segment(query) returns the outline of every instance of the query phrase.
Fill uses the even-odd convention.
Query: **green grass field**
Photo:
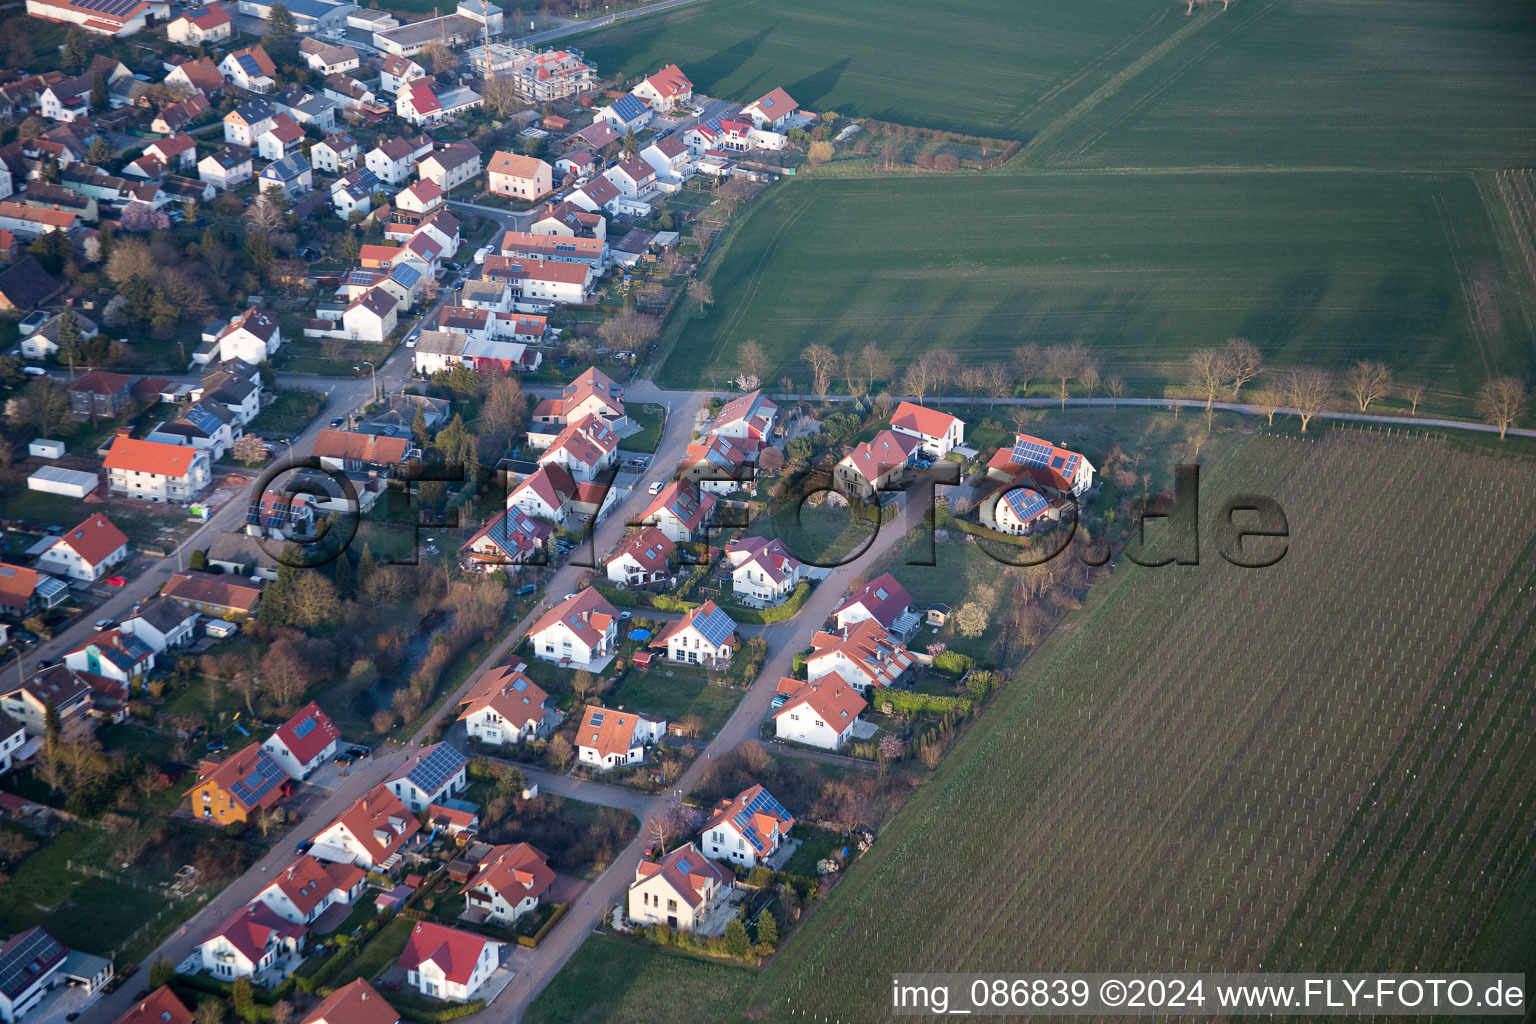
[[[523,1019],[529,1024],[596,1024],[607,1021],[622,1021],[628,1024],[715,1024],[753,979],[754,972],[746,967],[703,959],[669,948],[598,933],[587,940],[550,986],[542,991]]]
[[[1386,970],[1528,970],[1535,908],[1529,881],[1536,769],[1536,693],[1526,683],[1536,657],[1536,604],[1522,594],[1536,568],[1536,531],[1515,505],[1450,495],[1438,486],[1451,473],[1475,494],[1526,493],[1536,484],[1536,464],[1467,453],[1434,439],[1391,439],[1351,429],[1306,441],[1256,434],[1213,452],[1201,481],[1206,498],[1247,490],[1275,497],[1290,520],[1289,553],[1271,569],[1240,570],[1223,562],[1207,533],[1200,565],[1146,570],[1126,563],[1037,651],[735,1009],[735,1020],[839,1019],[847,1024],[888,1019],[889,974],[902,970],[973,971],[1026,963],[1034,970]],[[1474,509],[1486,542],[1467,546],[1466,518]]]
[[[1490,0],[1469,0],[1449,6],[1425,0],[1236,0],[1228,12],[1215,12],[1189,39],[1116,89],[1101,90],[1045,148],[1021,163],[1107,167],[1285,166],[1289,167],[1470,168],[1530,166],[1536,152],[1536,8]]]
[[[1181,28],[1183,20],[1166,2],[1090,0],[1070,5],[1040,0],[959,0],[941,5],[905,0],[877,4],[869,0],[714,0],[622,24],[571,39],[606,74],[643,75],[675,61],[704,94],[747,102],[780,85],[803,107],[955,131],[1023,140],[1114,73],[1126,53],[1136,54]]]
[[[711,684],[706,679],[664,675],[660,673],[632,669],[620,683],[603,696],[606,706],[635,710],[674,722],[690,714],[698,714],[704,723],[703,736],[709,737],[723,725],[744,695],[742,690]]]
[[[803,385],[810,376],[800,352],[818,341],[849,353],[875,341],[900,365],[935,346],[947,347],[971,363],[1004,357],[1018,344],[1083,341],[1100,360],[1104,377],[1122,375],[1136,394],[1155,394],[1183,379],[1187,353],[1241,335],[1256,341],[1270,363],[1344,365],[1357,358],[1381,359],[1433,391],[1469,395],[1489,373],[1529,374],[1534,365],[1524,304],[1530,281],[1518,282],[1504,261],[1483,196],[1466,175],[1312,173],[1184,174],[1066,174],[803,181],[781,184],[761,198],[714,267],[715,303],[706,317],[674,320],[677,340],[658,378],[676,387],[736,373],[735,355],[746,340],[757,338],[770,358],[769,381],[787,373]]]

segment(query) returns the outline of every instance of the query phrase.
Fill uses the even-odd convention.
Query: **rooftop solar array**
[[[1029,466],[1046,467],[1055,448],[1039,440],[1021,435],[1016,441],[1011,454],[1011,461],[1016,464]]]
[[[67,955],[67,949],[49,934],[39,928],[22,938],[0,961],[0,991],[12,998],[20,996],[44,972]]]
[[[263,750],[258,750],[254,767],[246,776],[233,784],[230,788],[232,795],[248,806],[254,806],[273,790],[288,779],[287,773]]]
[[[295,727],[294,734],[296,739],[303,739],[312,732],[319,724],[313,715],[307,717]]]
[[[254,77],[258,77],[263,74],[262,70],[252,54],[246,53],[239,55],[236,59],[241,69],[247,76]]]
[[[460,771],[467,762],[463,755],[450,745],[443,743],[435,747],[407,773],[407,778],[422,791],[429,793],[435,793]]]
[[[594,727],[602,727],[605,718],[605,715],[602,711],[592,713],[590,724]]]
[[[753,822],[753,817],[761,813],[771,815],[781,821],[786,821],[792,817],[784,807],[765,790],[761,790],[732,819],[733,824],[742,835],[759,851],[766,849],[768,840],[758,832]]]
[[[711,612],[698,614],[693,621],[693,626],[710,645],[718,647],[725,643],[734,631],[734,623],[724,611],[716,607]]]
[[[641,100],[633,95],[627,94],[613,103],[613,110],[623,121],[627,122],[642,116],[647,108]]]
[[[1028,523],[1047,509],[1048,505],[1045,499],[1038,493],[1032,490],[1024,488],[1015,488],[1004,495],[1004,500],[1022,522]]]
[[[192,406],[186,410],[182,417],[183,421],[211,436],[223,426],[223,422],[213,413],[203,406]]]
[[[110,17],[119,18],[127,16],[137,5],[140,0],[71,0],[70,6],[76,9],[106,15]]]

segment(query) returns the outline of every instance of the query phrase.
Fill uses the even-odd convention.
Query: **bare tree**
[[[35,428],[40,436],[51,437],[55,428],[63,423],[70,414],[71,404],[69,395],[64,386],[50,379],[40,378],[28,385],[13,405],[12,420],[19,425]]]
[[[556,734],[549,742],[547,750],[548,756],[554,763],[559,771],[563,771],[568,764],[574,752],[571,743],[564,736]]]
[[[1111,377],[1107,382],[1106,387],[1109,394],[1112,399],[1112,407],[1117,409],[1119,400],[1125,396],[1127,390],[1125,381],[1119,377]]]
[[[866,393],[867,385],[860,366],[861,361],[855,353],[849,353],[839,361],[842,368],[842,375],[846,382],[849,394],[855,398],[860,397]]]
[[[1192,389],[1205,400],[1205,408],[1208,414],[1212,411],[1212,406],[1215,396],[1222,387],[1225,374],[1225,368],[1222,353],[1218,350],[1210,348],[1201,348],[1191,352],[1188,359],[1189,383]]]
[[[903,374],[901,381],[901,388],[904,393],[919,399],[920,404],[924,403],[926,397],[935,384],[932,364],[926,356],[908,364]]]
[[[713,304],[714,298],[712,287],[709,283],[699,279],[695,279],[688,284],[687,291],[688,296],[695,304],[701,314]]]
[[[498,117],[504,117],[516,111],[521,105],[512,77],[499,75],[491,75],[483,79],[480,91],[486,108]]]
[[[1089,358],[1084,363],[1080,371],[1079,378],[1090,400],[1100,384],[1100,371],[1096,362]]]
[[[1073,380],[1077,379],[1087,361],[1086,351],[1080,343],[1075,342],[1069,345],[1053,345],[1045,350],[1043,358],[1043,371],[1045,376],[1057,383],[1058,393],[1062,410],[1070,393],[1070,385]]]
[[[830,390],[832,379],[838,368],[839,360],[837,355],[830,347],[818,343],[807,347],[802,354],[802,358],[810,366],[812,373],[812,390],[824,404]]]
[[[1286,375],[1284,387],[1286,398],[1301,419],[1302,432],[1305,432],[1311,418],[1322,409],[1334,392],[1334,383],[1331,374],[1318,368],[1302,366],[1294,368]]]
[[[1021,384],[1026,390],[1032,378],[1040,374],[1043,366],[1043,357],[1040,347],[1032,342],[1015,348],[1012,358],[1014,371],[1018,377]]]
[[[645,346],[659,335],[660,323],[658,317],[633,310],[627,310],[602,325],[598,333],[614,348],[619,351],[643,352]]]
[[[985,392],[988,383],[986,372],[981,366],[968,366],[959,373],[956,383],[969,396],[978,396]]]
[[[1418,404],[1421,402],[1425,388],[1423,384],[1419,384],[1405,387],[1402,393],[1404,398],[1410,401],[1411,405],[1411,414],[1416,416]]]
[[[985,390],[991,401],[988,406],[994,408],[997,400],[1010,397],[1013,389],[1013,377],[1006,363],[999,361],[990,361],[983,367],[985,386]]]
[[[704,818],[700,810],[673,799],[661,808],[645,816],[645,834],[663,855],[672,840],[690,834],[698,829]]]
[[[1235,401],[1243,387],[1262,371],[1262,355],[1253,343],[1244,338],[1234,338],[1227,341],[1222,352],[1222,365],[1231,390],[1231,396]]]
[[[1356,399],[1360,412],[1366,412],[1371,403],[1390,394],[1393,386],[1393,376],[1389,368],[1383,363],[1375,361],[1358,361],[1344,374],[1343,381],[1346,391]]]
[[[932,378],[932,384],[935,394],[946,385],[956,381],[959,372],[958,359],[953,351],[945,350],[939,350],[928,353],[925,358],[929,365]]]
[[[1513,377],[1506,376],[1488,380],[1480,387],[1475,404],[1477,412],[1491,424],[1498,427],[1501,440],[1505,437],[1508,428],[1521,419],[1526,410],[1528,398],[1523,382]]]
[[[1029,424],[1033,414],[1029,407],[1022,405],[1015,405],[1009,409],[1008,416],[1017,433],[1026,433],[1025,427]]]
[[[762,345],[755,339],[749,339],[742,345],[738,355],[738,364],[745,375],[758,378],[759,381],[765,379],[768,368],[768,359]]]
[[[860,353],[860,358],[867,382],[867,390],[872,391],[875,380],[888,380],[892,372],[892,363],[882,348],[872,342],[865,345]]]
[[[1268,425],[1272,426],[1274,417],[1284,402],[1284,395],[1275,389],[1266,387],[1256,390],[1252,396],[1252,401],[1266,413]]]

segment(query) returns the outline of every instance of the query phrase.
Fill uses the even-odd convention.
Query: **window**
[[[677,902],[674,898],[667,901],[667,910],[670,912],[676,912],[677,908]]]

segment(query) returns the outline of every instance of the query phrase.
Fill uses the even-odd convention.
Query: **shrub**
[[[964,674],[974,663],[972,658],[960,652],[946,650],[934,656],[933,663],[934,669],[954,677],[958,677]]]

